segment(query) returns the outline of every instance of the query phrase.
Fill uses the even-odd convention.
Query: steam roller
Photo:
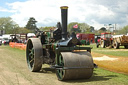
[[[54,68],[56,71],[56,73],[58,80],[62,80],[79,79],[89,79],[93,74],[94,65],[93,60],[91,54],[91,48],[89,47],[82,47],[80,41],[76,38],[76,34],[74,32],[70,34],[67,31],[67,17],[68,7],[66,6],[62,6],[61,9],[61,24],[59,21],[56,28],[49,31],[38,31],[36,35],[38,37],[34,38],[29,38],[27,42],[26,51],[26,57],[28,68],[33,72],[37,72],[41,70],[42,70],[42,65],[45,64],[49,64],[50,66],[50,68]]]

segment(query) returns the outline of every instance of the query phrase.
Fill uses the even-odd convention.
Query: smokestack
[[[66,6],[62,6],[60,7],[61,9],[61,17],[62,29],[62,40],[66,40],[67,38],[67,19],[68,7]]]

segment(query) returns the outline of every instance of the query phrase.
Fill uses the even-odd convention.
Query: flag
[[[78,28],[78,25],[76,24],[72,27],[74,28]]]

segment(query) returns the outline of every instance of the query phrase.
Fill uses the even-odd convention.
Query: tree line
[[[35,32],[39,30],[43,31],[50,30],[53,28],[57,27],[56,26],[42,27],[37,28],[36,24],[37,22],[35,18],[34,17],[30,17],[28,21],[24,27],[20,27],[17,23],[12,20],[12,18],[8,17],[1,17],[0,20],[0,30],[4,30],[6,34],[23,34],[33,32]],[[100,35],[100,33],[105,32],[111,32],[110,30],[105,28],[106,27],[102,27],[98,30],[95,29],[95,27],[91,26],[86,23],[85,23],[72,22],[68,24],[68,32],[71,33],[73,32],[78,33],[92,33],[98,35]],[[120,30],[115,30],[114,29],[113,34],[127,34],[128,32],[128,24],[127,26],[123,26],[125,27],[118,29]]]

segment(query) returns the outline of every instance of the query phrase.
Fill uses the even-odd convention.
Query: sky
[[[109,26],[107,25],[111,24],[115,27],[115,23],[117,28],[122,27],[128,25],[128,0],[0,0],[0,17],[11,17],[19,26],[23,27],[27,24],[28,20],[30,17],[34,17],[38,22],[37,23],[37,27],[52,26],[56,26],[57,22],[61,21],[61,12],[60,7],[63,6],[68,6],[68,23],[73,22],[86,23],[91,26],[95,27],[95,29],[99,29],[104,26]]]

